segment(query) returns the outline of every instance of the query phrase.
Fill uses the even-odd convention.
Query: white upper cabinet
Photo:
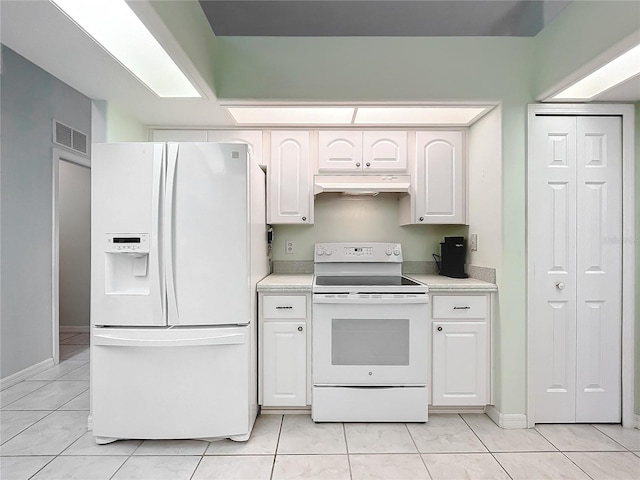
[[[267,223],[274,224],[313,224],[313,211],[312,206],[313,196],[309,166],[310,162],[310,131],[271,131],[271,153],[268,171],[267,204]]]
[[[414,177],[415,190],[414,218],[412,223],[423,224],[464,224],[466,219],[466,184],[464,168],[463,139],[463,131],[418,131],[416,135],[416,165]]]
[[[362,132],[358,131],[321,131],[318,132],[318,159],[319,163],[318,168],[318,172],[360,172],[362,169]]]
[[[405,172],[407,168],[407,131],[338,131],[320,130],[318,134],[318,172],[323,173],[331,172],[344,173],[358,173]]]
[[[407,131],[365,131],[363,134],[363,172],[405,172],[407,168]]]
[[[258,165],[265,166],[266,164],[263,154],[263,134],[261,130],[209,130],[207,133],[207,141],[211,142],[226,143],[243,143],[249,145],[252,158]]]

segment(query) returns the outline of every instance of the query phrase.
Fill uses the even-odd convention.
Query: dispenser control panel
[[[149,234],[106,234],[106,252],[111,253],[126,253],[149,254]]]

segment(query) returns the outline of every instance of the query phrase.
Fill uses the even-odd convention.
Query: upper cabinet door
[[[271,150],[268,181],[267,214],[267,224],[313,224],[312,193],[311,176],[309,170],[310,142],[310,133],[306,131],[271,131]]]
[[[318,152],[318,172],[360,172],[362,169],[362,131],[326,131],[322,130],[318,132],[319,151]]]
[[[209,130],[207,133],[207,142],[232,143],[244,143],[249,145],[252,159],[261,166],[266,166],[262,152],[263,147],[261,130]]]
[[[427,132],[416,132],[416,177],[415,223],[420,224],[434,223],[439,224],[464,224],[466,219],[465,186],[463,143],[463,132],[457,131],[445,132],[439,131]]]
[[[363,172],[405,172],[407,168],[407,131],[363,131]]]

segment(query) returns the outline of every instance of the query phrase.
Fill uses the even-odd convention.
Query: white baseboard
[[[634,415],[634,425],[636,429],[640,429],[640,415],[636,415],[638,414]]]
[[[92,415],[89,415],[87,421],[87,427],[89,431],[92,431],[93,427],[93,420]]]
[[[0,391],[23,381],[48,369],[53,367],[55,365],[52,357],[37,364],[33,365],[0,380]]]
[[[62,333],[90,333],[90,326],[62,326],[62,324],[59,328],[59,332]]]
[[[522,414],[503,414],[497,410],[494,406],[487,406],[486,413],[498,426],[504,429],[520,429],[527,428],[527,422],[526,415]]]

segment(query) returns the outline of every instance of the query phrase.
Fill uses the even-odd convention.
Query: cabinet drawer
[[[264,319],[285,319],[289,318],[294,319],[306,319],[306,296],[302,295],[296,295],[294,296],[264,296],[262,304],[263,308],[262,314]]]
[[[479,318],[483,319],[487,317],[487,296],[469,295],[434,295],[432,298],[432,318],[437,319]]]

